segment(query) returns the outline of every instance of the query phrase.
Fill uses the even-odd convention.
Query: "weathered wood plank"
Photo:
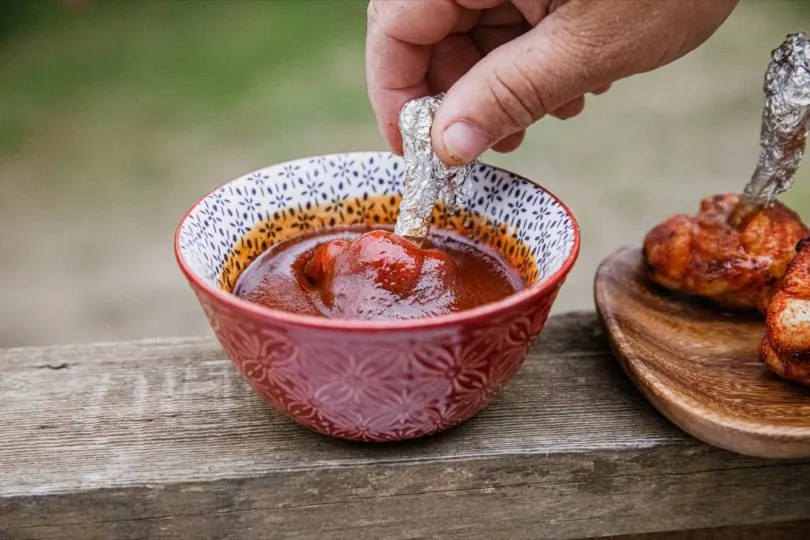
[[[621,536],[601,537],[605,540],[806,540],[810,531],[810,521],[758,525],[738,527],[729,527],[687,530],[688,531],[672,531]]]
[[[462,536],[466,538],[574,538],[791,521],[810,517],[810,484],[799,480],[810,473],[810,461],[766,461],[729,454],[697,442],[662,419],[632,387],[612,357],[592,313],[551,318],[542,339],[522,369],[495,404],[474,419],[442,435],[409,443],[366,445],[336,441],[302,430],[269,410],[246,386],[212,339],[190,339],[0,351],[0,399],[3,409],[0,429],[0,538],[356,538],[400,538]]]

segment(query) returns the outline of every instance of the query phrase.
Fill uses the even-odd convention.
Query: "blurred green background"
[[[2,248],[0,291],[0,347],[207,333],[208,329],[194,298],[176,267],[171,248],[173,230],[185,210],[210,188],[245,172],[286,159],[349,150],[384,149],[365,96],[363,55],[366,1],[360,0],[182,1],[3,2],[0,8],[0,244]],[[646,229],[673,212],[693,212],[704,194],[742,189],[757,160],[762,78],[771,51],[789,33],[808,29],[808,2],[746,0],[715,36],[698,51],[661,70],[620,82],[606,95],[590,98],[583,115],[570,121],[544,120],[532,129],[522,149],[511,155],[486,154],[485,160],[508,167],[538,181],[562,197],[576,214],[583,231],[583,251],[554,311],[592,308],[591,283],[598,262],[618,246],[639,243]],[[795,187],[784,199],[806,217],[810,214],[810,165],[804,165]]]

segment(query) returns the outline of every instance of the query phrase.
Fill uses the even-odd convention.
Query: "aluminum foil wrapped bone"
[[[755,172],[743,192],[744,197],[750,204],[767,205],[779,194],[789,189],[795,181],[795,175],[804,154],[810,121],[810,45],[804,33],[789,34],[781,46],[773,50],[771,60],[766,71],[764,84],[765,100],[760,138],[761,152]]]
[[[455,209],[466,199],[471,185],[470,178],[477,161],[460,167],[449,166],[442,162],[433,151],[430,134],[434,117],[444,95],[439,95],[420,98],[407,102],[401,110],[399,118],[399,128],[402,134],[405,168],[405,180],[399,213],[394,232],[419,244],[426,238],[429,231],[432,212],[437,202],[442,199],[450,210]]]

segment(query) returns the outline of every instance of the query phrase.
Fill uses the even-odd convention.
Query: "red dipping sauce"
[[[502,299],[525,288],[523,278],[496,251],[452,231],[433,229],[422,248],[392,233],[390,227],[356,225],[315,230],[272,246],[249,265],[237,280],[232,292],[238,297],[272,308],[297,314],[342,319],[381,320],[425,318],[465,310]]]

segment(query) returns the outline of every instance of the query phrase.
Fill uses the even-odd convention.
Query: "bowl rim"
[[[258,168],[228,180],[210,190],[193,204],[184,214],[178,223],[174,236],[174,254],[180,269],[192,286],[235,310],[244,312],[256,318],[276,321],[291,326],[322,330],[361,332],[382,332],[439,329],[488,318],[546,297],[567,275],[578,258],[581,245],[581,237],[579,225],[572,211],[561,199],[542,185],[523,176],[492,164],[481,162],[484,166],[511,175],[517,179],[538,186],[562,208],[573,227],[573,245],[559,269],[542,282],[499,300],[470,309],[427,318],[396,320],[371,320],[337,319],[297,314],[267,307],[242,299],[231,293],[210,285],[194,272],[185,261],[180,246],[181,231],[190,214],[214,192],[246,176],[271,167],[281,166],[308,159],[377,155],[397,155],[392,152],[371,150],[332,153],[295,158]]]

